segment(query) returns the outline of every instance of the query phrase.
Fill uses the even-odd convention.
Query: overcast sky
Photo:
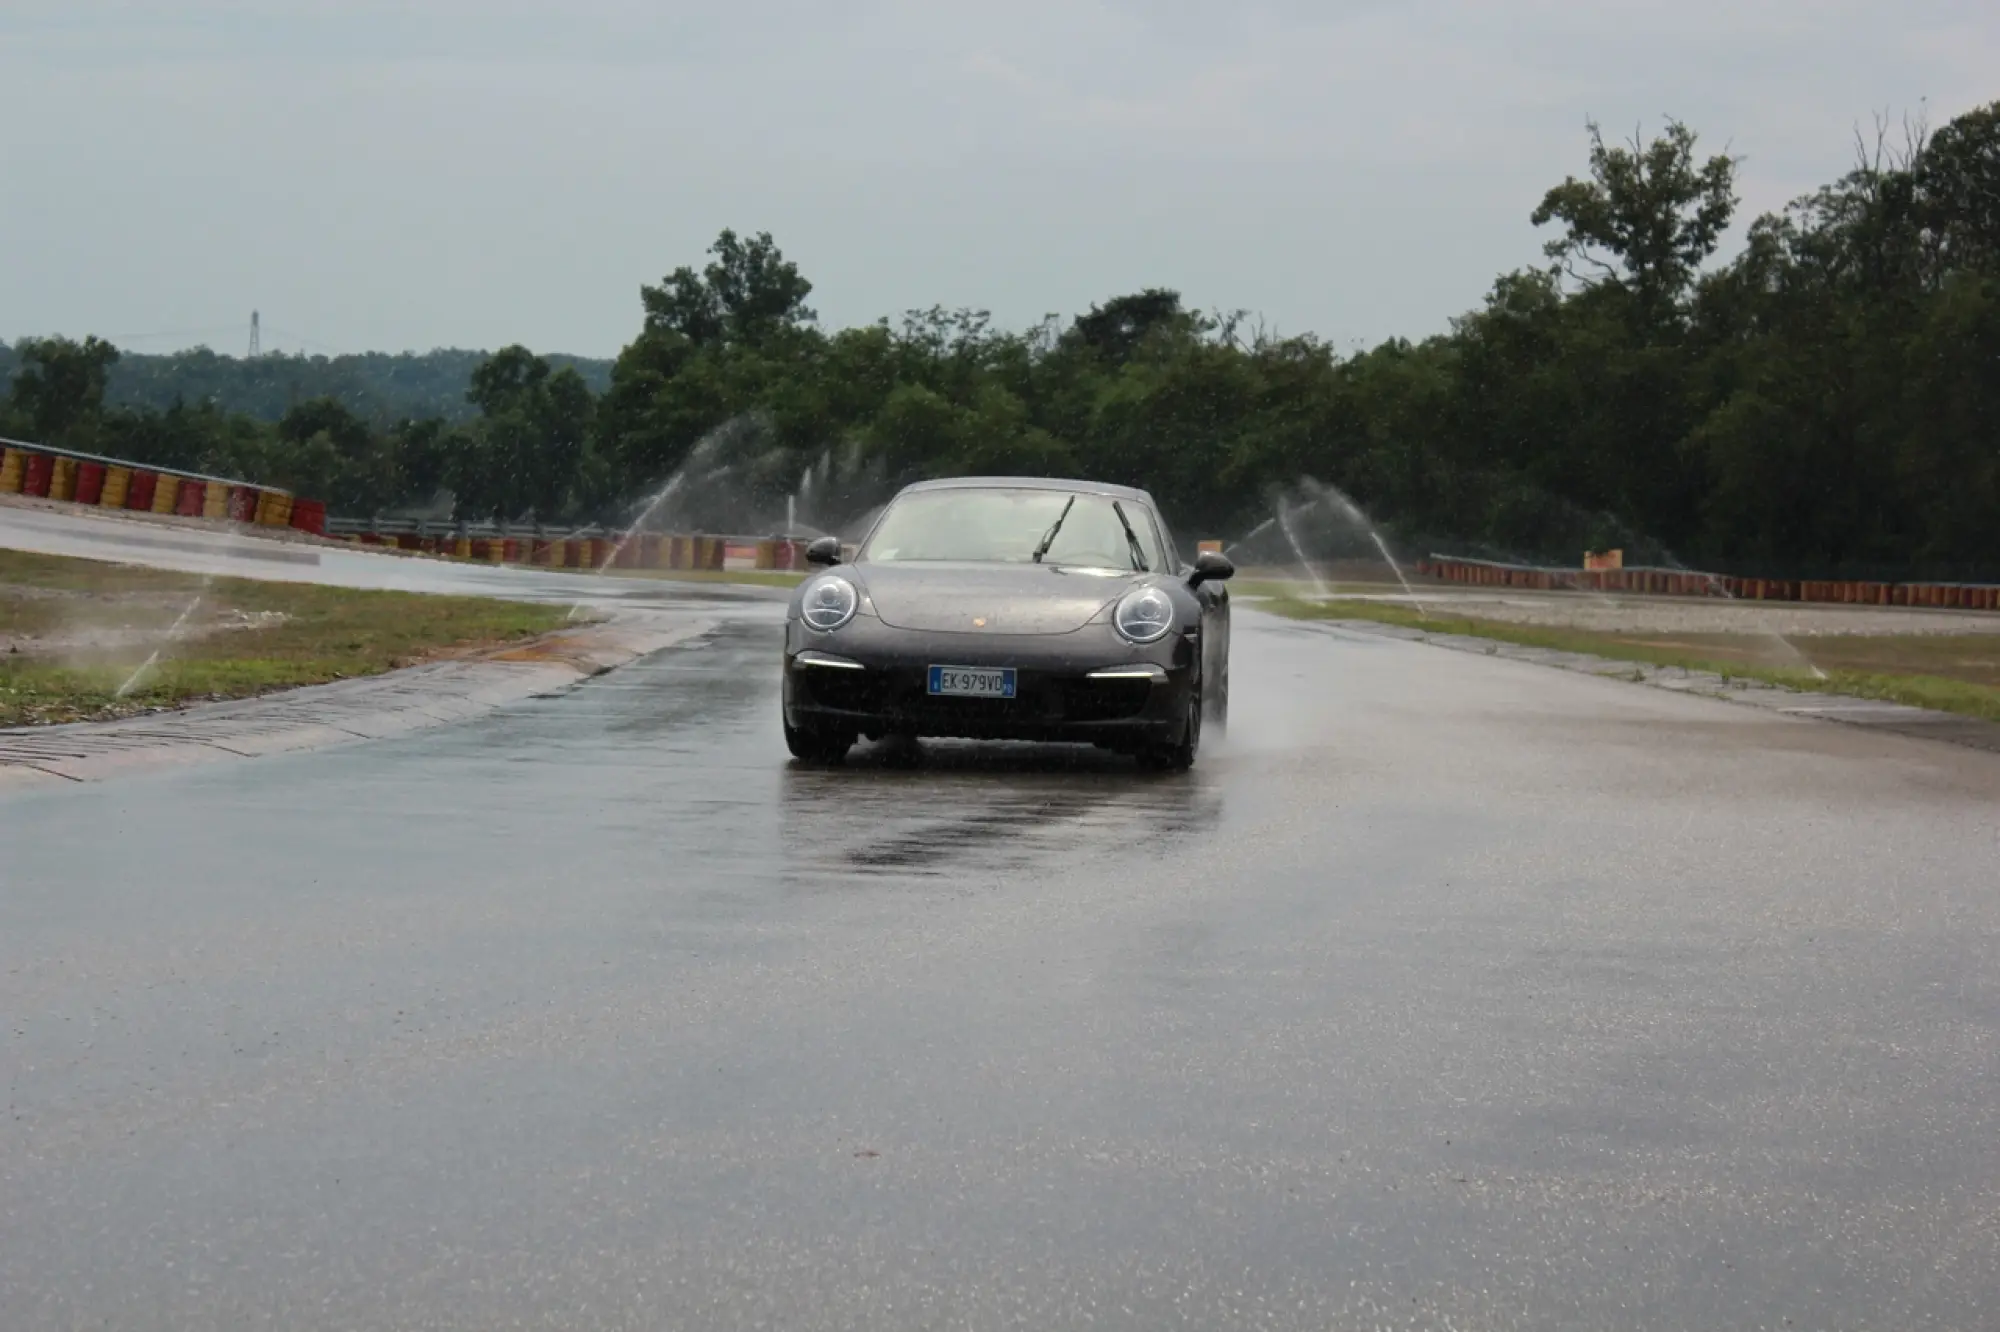
[[[1932,124],[2000,96],[2000,5],[1990,0],[1680,0],[1673,4],[1536,0],[1006,0],[741,0],[703,5],[640,0],[0,0],[0,336],[94,332],[152,352],[198,342],[240,352],[253,306],[263,311],[266,350],[529,346],[611,355],[637,331],[639,285],[701,256],[719,229],[769,230],[813,282],[822,323],[839,327],[930,304],[982,307],[1013,327],[1145,286],[1174,286],[1197,306],[1251,309],[1280,333],[1312,331],[1343,344],[1430,333],[1479,300],[1497,272],[1540,260],[1529,214],[1547,187],[1583,168],[1587,117],[1620,134],[1679,116],[1712,148],[1741,154],[1746,217],[1835,177],[1852,161],[1854,130],[1880,112],[1926,112]]]

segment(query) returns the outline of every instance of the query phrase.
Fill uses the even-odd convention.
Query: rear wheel
[[[783,728],[787,746],[791,754],[802,762],[815,765],[830,766],[842,762],[855,740],[854,732],[809,725],[794,728],[787,720]]]

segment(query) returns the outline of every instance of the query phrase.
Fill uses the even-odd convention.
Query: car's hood
[[[877,616],[890,627],[917,631],[1046,635],[1076,631],[1132,587],[1143,575],[1102,575],[1031,564],[873,563],[854,566],[853,572],[864,584]]]

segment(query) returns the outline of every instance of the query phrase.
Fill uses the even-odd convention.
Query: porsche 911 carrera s
[[[835,538],[816,540],[806,555],[819,570],[800,584],[788,608],[783,669],[783,730],[792,755],[808,763],[837,763],[858,739],[938,737],[1088,743],[1132,755],[1147,766],[1181,770],[1193,764],[1204,726],[1227,718],[1230,561],[1210,551],[1184,563],[1155,503],[1145,491],[1090,482],[1015,478],[962,478],[918,483],[897,494],[846,562]]]

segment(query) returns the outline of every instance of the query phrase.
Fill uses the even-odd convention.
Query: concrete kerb
[[[63,785],[226,760],[298,751],[412,732],[477,717],[513,701],[558,694],[591,677],[710,632],[716,622],[642,611],[620,611],[608,620],[578,626],[478,656],[431,663],[384,674],[135,718],[0,731],[0,791]]]
[[[1322,627],[1422,643],[1458,651],[1541,665],[1759,708],[1796,717],[1837,722],[2000,753],[2000,723],[1889,702],[1828,693],[1801,691],[1712,673],[1614,659],[1563,650],[1517,645],[1474,636],[1441,633],[1365,620],[1291,620],[1292,624],[1315,628]]]

